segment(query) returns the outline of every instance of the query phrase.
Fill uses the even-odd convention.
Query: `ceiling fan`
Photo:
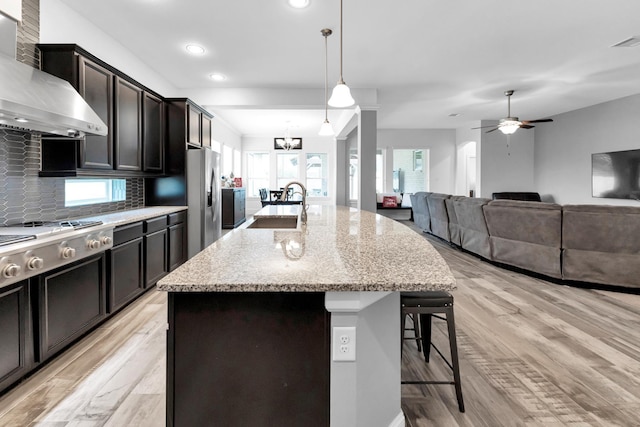
[[[511,117],[510,108],[510,98],[513,94],[515,90],[508,90],[504,92],[508,99],[508,113],[506,118],[501,119],[498,125],[487,126],[472,128],[473,129],[478,129],[482,128],[493,127],[493,129],[488,130],[486,133],[492,132],[499,129],[502,133],[507,135],[515,133],[516,130],[520,128],[527,129],[533,128],[532,123],[552,122],[552,119],[526,120],[521,120],[517,117]]]

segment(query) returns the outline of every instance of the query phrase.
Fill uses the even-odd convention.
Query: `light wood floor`
[[[495,267],[472,256],[453,249],[435,238],[425,235],[447,260],[458,281],[458,289],[454,292],[457,330],[466,413],[459,413],[452,385],[404,386],[402,404],[409,426],[577,426],[640,426],[640,296],[579,289],[561,286]],[[165,411],[164,393],[165,367],[166,294],[152,290],[24,382],[0,398],[0,426],[115,426],[163,426]],[[407,342],[404,349],[403,378],[447,378],[446,367],[436,356],[428,366],[420,358],[413,342]],[[444,324],[434,321],[434,339],[441,349],[447,346]]]

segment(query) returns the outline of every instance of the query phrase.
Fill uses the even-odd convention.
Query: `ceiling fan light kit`
[[[508,90],[504,92],[508,99],[508,113],[506,118],[501,119],[497,126],[484,126],[473,128],[471,129],[479,129],[489,127],[494,128],[489,130],[485,133],[489,133],[499,129],[503,134],[508,135],[514,134],[519,129],[530,129],[535,127],[530,124],[533,123],[553,122],[553,119],[525,120],[521,120],[517,117],[511,117],[510,108],[510,98],[513,94],[515,90]]]
[[[337,84],[334,88],[331,97],[327,103],[333,107],[340,108],[348,107],[354,105],[355,101],[351,95],[350,89],[344,82],[342,73],[343,67],[343,1],[340,0],[340,76]]]
[[[499,129],[503,134],[509,135],[515,133],[517,129],[519,129],[522,124],[517,117],[508,117],[500,120]]]

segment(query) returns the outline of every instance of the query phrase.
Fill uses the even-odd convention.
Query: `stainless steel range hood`
[[[86,133],[101,135],[106,135],[108,131],[107,127],[104,123],[74,88],[66,81],[21,63],[12,58],[0,54],[0,126],[58,135],[75,137],[82,136]]]
[[[86,134],[107,135],[108,129],[106,125],[72,86],[66,81],[17,61],[12,57],[0,53],[0,127],[4,127],[69,137],[80,137]],[[8,32],[15,31],[16,23],[0,16],[0,25],[4,28],[1,32],[2,38],[15,46],[15,38],[3,36]],[[0,52],[8,52],[3,47]],[[12,26],[6,31],[7,25]]]

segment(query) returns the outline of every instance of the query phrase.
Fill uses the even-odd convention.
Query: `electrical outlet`
[[[332,347],[333,351],[333,361],[356,361],[356,327],[333,327]]]

